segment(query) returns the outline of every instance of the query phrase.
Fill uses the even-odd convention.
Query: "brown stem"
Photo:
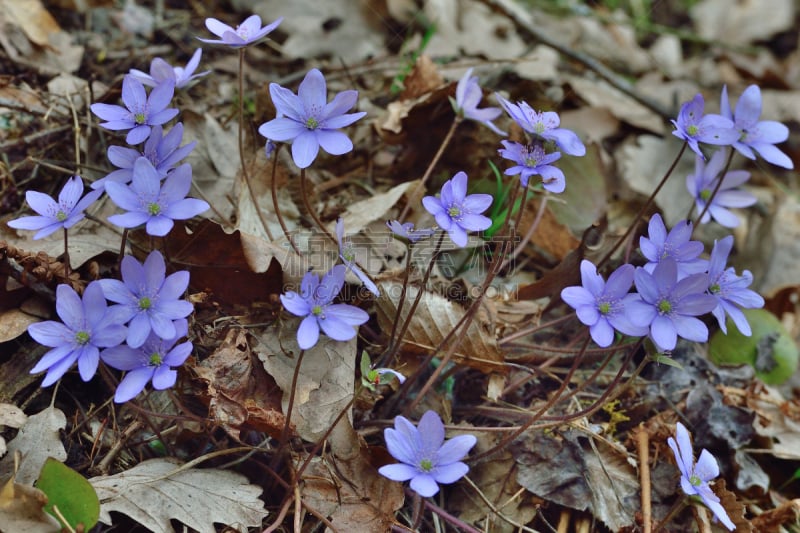
[[[414,247],[414,243],[411,241],[407,247],[407,253],[406,264],[404,274],[403,285],[401,291],[400,297],[388,342],[386,355],[379,360],[377,366],[384,366],[389,364],[393,343],[401,315],[404,304],[412,266],[412,256]]]
[[[65,281],[69,284],[70,270],[70,260],[68,248],[68,232],[67,228],[64,228],[64,265]]]
[[[239,51],[239,64],[238,81],[239,103],[239,117],[238,140],[240,160],[242,170],[242,174],[250,195],[252,201],[259,219],[266,234],[270,241],[274,240],[268,227],[267,222],[257,200],[247,169],[245,161],[243,136],[244,126],[244,107],[243,80],[244,56],[246,47],[241,47]]]
[[[285,236],[296,253],[301,256],[303,255],[295,244],[283,218],[279,205],[277,194],[276,171],[277,168],[278,154],[282,146],[280,144],[276,149],[273,155],[273,161],[271,179],[271,193],[274,209],[276,216]]]
[[[709,209],[723,182],[724,177],[728,171],[732,161],[734,153],[734,149],[729,149],[729,154],[725,165],[714,189],[713,190],[711,195],[705,203],[704,208],[694,222],[694,228],[698,227],[703,217]],[[691,209],[687,218],[690,219]]]
[[[456,130],[462,119],[457,113],[452,123],[438,150],[429,164],[420,181],[409,196],[407,203],[399,217],[400,222],[404,221],[410,210],[412,205],[416,204],[420,199],[419,197],[423,190],[435,167],[441,158],[446,148],[451,141]]]
[[[652,529],[651,485],[649,461],[649,435],[644,427],[641,423],[636,431],[636,438],[640,469],[641,499],[643,530],[644,533],[651,533]]]
[[[338,244],[336,239],[327,229],[323,224],[321,220],[312,208],[306,182],[307,180],[305,169],[300,169],[300,188],[304,206],[307,212],[311,217],[319,229],[333,242]]]

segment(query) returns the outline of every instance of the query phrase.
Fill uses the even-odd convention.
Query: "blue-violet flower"
[[[752,283],[753,277],[750,271],[744,270],[741,276],[737,276],[734,267],[726,268],[728,257],[733,245],[733,236],[729,235],[715,243],[711,253],[708,274],[708,291],[717,301],[717,305],[712,311],[722,331],[727,334],[725,315],[727,313],[741,333],[746,336],[750,336],[752,332],[749,323],[740,308],[760,308],[764,306],[764,299],[756,292],[747,288]]]
[[[392,480],[401,482],[411,480],[410,488],[423,497],[434,496],[439,490],[439,484],[451,484],[467,474],[469,468],[462,460],[477,442],[476,437],[468,434],[454,437],[445,442],[445,430],[443,422],[436,412],[429,410],[421,418],[418,427],[402,416],[396,416],[393,428],[384,429],[385,440],[389,452],[399,463],[385,465],[378,470],[380,474]]]
[[[154,236],[165,236],[172,228],[175,220],[184,220],[189,219],[209,209],[209,204],[201,199],[185,198],[191,186],[191,167],[187,162],[170,172],[162,184],[158,172],[148,159],[141,157],[135,161],[131,186],[110,181],[105,184],[105,190],[117,206],[129,212],[111,216],[107,219],[114,224],[124,228],[132,228],[145,224],[147,233]]]
[[[652,273],[657,264],[666,259],[674,260],[677,264],[679,279],[691,274],[706,272],[708,262],[700,257],[705,248],[700,241],[691,241],[692,223],[688,221],[682,221],[677,224],[667,233],[663,220],[660,215],[656,213],[651,218],[648,225],[648,237],[640,236],[640,250],[648,261],[644,267],[646,271]]]
[[[108,309],[101,286],[96,280],[87,285],[82,298],[68,285],[64,284],[59,285],[56,290],[56,312],[63,322],[47,321],[33,324],[28,327],[28,332],[34,340],[45,346],[53,348],[45,354],[29,373],[33,374],[48,370],[41,386],[49,386],[62,377],[77,360],[80,375],[83,381],[89,381],[94,375],[97,369],[101,348],[107,348],[119,345],[125,339],[126,329],[119,317]]]
[[[697,462],[694,461],[693,448],[688,430],[679,421],[676,426],[677,443],[673,437],[668,437],[668,444],[672,450],[678,467],[681,473],[680,483],[685,494],[689,496],[699,496],[702,501],[722,523],[730,531],[735,530],[735,526],[720,502],[720,498],[712,490],[708,483],[720,475],[718,462],[708,450],[703,449]]]
[[[678,336],[697,342],[705,342],[708,338],[708,330],[705,324],[696,317],[712,311],[717,305],[716,299],[706,293],[708,286],[708,276],[704,273],[692,274],[682,279],[678,278],[678,264],[672,259],[668,258],[659,262],[651,274],[643,268],[637,268],[634,274],[634,283],[641,298],[626,303],[625,310],[628,319],[634,326],[649,327],[651,337],[660,351],[670,351],[675,348]]]
[[[501,144],[506,148],[497,150],[501,156],[516,163],[516,165],[505,170],[504,175],[520,175],[520,180],[523,187],[527,187],[530,176],[538,175],[542,177],[543,187],[550,192],[558,194],[565,190],[565,177],[562,171],[551,164],[561,158],[561,153],[556,151],[549,154],[546,153],[544,147],[537,143],[528,146],[515,142],[502,140]]]
[[[179,122],[164,136],[162,126],[153,127],[151,134],[145,143],[143,151],[117,146],[110,146],[107,152],[108,160],[119,168],[92,184],[92,188],[96,189],[103,188],[107,181],[112,181],[120,183],[128,183],[132,181],[133,171],[136,160],[141,157],[147,158],[156,169],[161,179],[165,178],[169,172],[183,159],[189,155],[198,141],[193,141],[180,147],[184,130],[183,124]]]
[[[480,214],[490,207],[494,198],[488,194],[476,194],[466,195],[468,177],[465,172],[461,171],[443,185],[439,197],[427,196],[423,198],[423,204],[427,211],[433,215],[440,228],[448,232],[451,239],[457,246],[462,247],[467,246],[467,231],[481,231],[491,227],[491,220]]]
[[[207,18],[205,24],[208,30],[221,39],[209,39],[197,38],[201,41],[212,44],[218,44],[225,45],[235,48],[240,48],[257,42],[275,29],[283,21],[282,17],[263,27],[261,25],[262,21],[259,15],[252,15],[235,28],[228,25],[215,18]]]
[[[560,127],[560,118],[556,112],[536,112],[530,105],[523,101],[514,104],[504,98],[500,94],[495,93],[496,98],[512,119],[525,131],[535,136],[545,140],[554,142],[559,149],[568,155],[583,156],[586,152],[585,146],[577,135],[573,131]]]
[[[708,208],[699,223],[706,223],[712,218],[724,227],[733,228],[739,226],[739,218],[726,208],[746,207],[756,203],[757,198],[745,190],[736,189],[750,178],[750,173],[743,170],[734,170],[726,173],[722,179],[722,183]],[[694,197],[698,215],[702,212],[716,187],[719,181],[718,177],[725,164],[727,149],[716,150],[707,165],[702,157],[696,156],[695,173],[686,177],[686,187]]]
[[[401,223],[397,220],[392,220],[386,222],[388,228],[398,237],[414,243],[424,238],[429,237],[434,234],[436,230],[433,228],[425,228],[415,229],[412,222]]]
[[[202,55],[202,49],[198,47],[185,67],[173,67],[163,59],[156,57],[151,62],[149,74],[137,69],[132,69],[128,72],[143,84],[154,87],[165,82],[172,82],[176,89],[182,89],[188,86],[195,80],[201,77],[208,75],[211,71],[206,71],[195,74],[194,73],[198,66]]]
[[[682,105],[676,120],[671,120],[676,129],[672,131],[673,135],[686,141],[691,149],[700,157],[706,159],[699,146],[699,142],[716,145],[732,145],[737,139],[739,135],[735,129],[733,121],[720,115],[714,114],[704,115],[704,100],[702,95],[698,93],[692,100]]]
[[[453,103],[454,109],[456,113],[466,119],[470,119],[483,124],[499,135],[505,136],[507,133],[501,130],[491,122],[502,113],[501,109],[493,107],[478,109],[478,105],[483,97],[483,92],[479,85],[477,76],[472,76],[473,68],[469,68],[459,81],[456,88],[455,99]]]
[[[759,121],[762,108],[762,101],[760,89],[757,85],[751,85],[744,90],[736,105],[735,113],[731,112],[726,86],[723,87],[721,98],[721,115],[734,121],[734,127],[738,134],[738,139],[733,143],[733,147],[740,153],[750,159],[755,159],[754,150],[760,154],[766,161],[789,170],[794,168],[793,161],[783,152],[773,145],[788,140],[789,130],[785,125],[776,121]]]
[[[173,118],[178,114],[178,109],[167,107],[174,96],[174,85],[168,81],[155,87],[148,96],[142,83],[132,75],[126,75],[123,80],[122,89],[122,99],[125,107],[101,103],[95,103],[90,106],[93,113],[105,121],[100,126],[113,131],[122,130],[130,130],[127,135],[126,142],[131,145],[136,145],[147,139],[150,134],[152,126],[164,124]]]
[[[159,251],[152,251],[142,265],[133,257],[126,254],[121,263],[121,271],[122,281],[114,279],[103,279],[99,281],[107,299],[118,304],[112,307],[128,325],[127,344],[132,348],[140,348],[152,330],[161,339],[170,339],[176,336],[174,321],[188,316],[193,310],[193,304],[181,298],[188,287],[190,275],[188,271],[179,271],[166,276],[166,266],[163,257]]]
[[[285,309],[296,316],[304,317],[297,331],[297,341],[300,349],[309,349],[318,342],[320,328],[328,336],[337,341],[346,341],[355,337],[356,331],[353,327],[365,323],[369,318],[368,314],[357,307],[347,304],[336,304],[332,303],[343,287],[346,270],[345,265],[335,265],[321,279],[312,272],[307,272],[301,280],[301,292],[289,291],[279,297]]]
[[[152,332],[139,348],[133,348],[128,345],[121,345],[107,349],[101,355],[102,360],[111,367],[127,372],[118,385],[114,398],[115,403],[123,403],[133,398],[141,392],[148,382],[152,380],[153,388],[157,390],[163,390],[171,387],[176,383],[177,371],[173,368],[182,365],[191,353],[193,348],[192,342],[188,341],[175,346],[176,342],[188,334],[188,323],[185,318],[174,321],[175,333],[171,338],[164,339]]]
[[[295,163],[300,169],[309,167],[318,154],[320,146],[329,154],[340,155],[349,152],[353,149],[353,144],[346,134],[338,130],[349,125],[366,115],[367,112],[345,113],[356,104],[358,92],[354,90],[341,91],[331,102],[327,104],[327,88],[325,78],[318,69],[311,69],[299,86],[297,95],[275,83],[271,83],[269,88],[272,99],[277,111],[277,117],[261,125],[258,130],[260,134],[270,140],[279,142],[292,141],[292,156]]]
[[[376,296],[381,296],[378,288],[370,278],[356,263],[356,255],[352,241],[344,236],[344,221],[340,217],[337,221],[335,230],[337,243],[339,250],[339,255],[346,267],[354,273],[370,292]]]
[[[25,216],[8,222],[8,226],[16,229],[37,230],[34,240],[48,236],[61,228],[68,229],[84,218],[84,210],[99,197],[102,191],[92,191],[82,198],[84,188],[81,176],[72,176],[65,184],[59,194],[57,202],[50,196],[40,192],[30,190],[26,192],[26,199],[30,207],[40,215],[36,216]]]
[[[597,272],[596,266],[587,260],[583,260],[580,266],[582,286],[573,286],[565,288],[561,291],[561,298],[569,305],[574,308],[580,321],[590,327],[591,338],[601,347],[610,346],[613,341],[615,330],[634,337],[647,335],[649,328],[634,326],[625,315],[625,308],[628,302],[638,299],[637,295],[629,293],[634,277],[634,267],[629,264],[624,264],[611,273],[607,282]]]

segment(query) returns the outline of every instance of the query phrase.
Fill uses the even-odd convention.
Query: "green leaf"
[[[95,490],[82,475],[55,459],[49,457],[43,466],[36,486],[47,495],[48,500],[45,511],[62,521],[53,511],[53,507],[56,506],[71,528],[78,529],[79,524],[82,524],[83,530],[87,531],[94,527],[98,521],[100,510],[100,504]]]

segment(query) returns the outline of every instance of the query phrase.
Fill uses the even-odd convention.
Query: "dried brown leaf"
[[[11,477],[0,490],[0,531],[7,532],[46,533],[55,533],[62,531],[59,522],[43,510],[44,506],[47,502],[47,498],[43,492],[34,487],[16,483],[14,477]]]
[[[42,411],[29,417],[25,425],[21,427],[16,437],[8,443],[8,449],[10,453],[0,460],[0,478],[4,478],[13,472],[14,466],[13,455],[18,450],[22,455],[22,461],[19,469],[16,473],[16,480],[22,484],[31,485],[38,477],[42,467],[47,459],[51,457],[63,462],[67,457],[66,451],[61,441],[60,433],[66,426],[66,418],[63,412],[57,408],[49,407]]]

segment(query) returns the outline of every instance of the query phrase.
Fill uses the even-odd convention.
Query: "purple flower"
[[[504,136],[508,134],[495,126],[491,121],[497,118],[503,112],[498,108],[490,107],[479,109],[477,107],[483,96],[483,92],[479,86],[477,76],[472,76],[473,69],[471,68],[462,76],[457,85],[454,106],[456,113],[467,119],[482,123],[498,134]]]
[[[85,217],[83,211],[99,197],[102,191],[91,191],[81,199],[84,188],[82,180],[79,176],[72,176],[65,184],[59,194],[58,202],[48,195],[35,191],[26,191],[26,199],[31,208],[40,215],[36,216],[25,216],[8,222],[8,226],[16,229],[33,230],[38,230],[34,236],[34,240],[48,236],[61,228],[68,229]]]
[[[715,242],[711,255],[708,274],[708,292],[717,300],[717,305],[711,312],[717,320],[721,330],[727,334],[725,315],[727,313],[741,333],[748,337],[752,334],[750,326],[740,308],[760,308],[764,306],[764,299],[758,293],[746,288],[752,284],[753,277],[750,271],[745,270],[741,276],[737,276],[733,267],[726,268],[727,260],[733,245],[733,236],[728,236]]]
[[[726,86],[724,86],[721,96],[721,112],[723,116],[733,121],[738,137],[733,146],[739,153],[750,159],[755,159],[753,149],[767,161],[778,166],[788,169],[794,169],[793,161],[783,152],[773,145],[788,140],[789,131],[787,127],[781,123],[774,121],[759,121],[762,107],[762,101],[760,89],[757,85],[751,85],[743,92],[738,101],[734,113],[731,112]]]
[[[130,186],[114,182],[106,182],[105,190],[114,202],[128,213],[110,216],[108,220],[114,224],[124,228],[132,228],[145,224],[147,233],[154,236],[165,236],[172,228],[175,220],[183,220],[191,218],[209,209],[208,203],[202,200],[186,197],[191,185],[191,166],[185,163],[169,173],[162,185],[159,174],[148,158],[137,158],[134,167],[132,182]]]
[[[102,189],[107,181],[112,181],[120,183],[129,183],[132,179],[135,162],[139,157],[146,157],[156,169],[161,179],[165,178],[170,171],[195,148],[197,140],[180,147],[184,130],[182,123],[178,123],[164,136],[162,126],[155,126],[145,144],[142,152],[129,148],[114,146],[109,147],[107,154],[110,162],[119,168],[91,185],[93,189]]]
[[[427,228],[415,229],[414,224],[410,222],[402,223],[396,220],[386,221],[387,226],[396,236],[414,243],[424,238],[429,237],[434,234],[436,230],[433,228]]]
[[[727,172],[722,179],[722,184],[700,222],[705,224],[712,218],[724,227],[733,228],[739,226],[739,218],[726,208],[733,207],[746,207],[755,204],[757,200],[751,193],[735,188],[746,182],[750,177],[750,172],[741,170]],[[696,157],[695,174],[686,176],[686,187],[694,197],[698,214],[703,211],[707,202],[717,185],[718,181],[718,176],[724,167],[726,158],[726,149],[716,151],[707,164],[700,156]]]
[[[282,22],[283,18],[281,17],[269,25],[262,27],[260,15],[252,15],[235,28],[227,25],[215,18],[207,18],[205,24],[208,30],[219,37],[220,39],[209,39],[197,38],[201,41],[212,44],[220,44],[229,46],[233,48],[240,48],[256,42],[264,37],[275,29]]]
[[[177,89],[181,89],[186,87],[193,81],[210,73],[212,71],[206,71],[195,74],[194,73],[198,66],[202,55],[202,49],[198,48],[190,59],[185,68],[177,66],[173,67],[161,58],[154,58],[151,63],[149,74],[136,69],[130,69],[129,74],[133,76],[143,84],[154,87],[166,82],[172,82]]]
[[[95,373],[99,362],[100,349],[119,345],[126,337],[126,329],[117,315],[109,310],[101,287],[98,282],[94,281],[87,285],[82,298],[68,285],[64,284],[59,285],[56,290],[56,312],[63,322],[47,321],[29,325],[28,332],[32,338],[41,344],[53,348],[44,355],[31,371],[32,375],[47,370],[42,386],[48,386],[62,377],[77,360],[80,376],[85,381],[89,381]]]
[[[651,217],[648,227],[648,237],[640,236],[640,248],[642,253],[648,260],[644,267],[647,272],[652,273],[658,263],[666,259],[674,260],[677,264],[679,279],[691,274],[706,272],[708,263],[699,257],[705,249],[700,241],[690,241],[692,230],[692,223],[688,221],[682,221],[675,225],[671,231],[667,234],[666,228],[660,215],[656,213]]]
[[[708,277],[706,273],[693,274],[679,280],[677,263],[672,259],[664,259],[657,264],[652,274],[641,268],[635,269],[634,282],[641,299],[629,301],[624,309],[628,319],[634,326],[649,327],[651,337],[661,351],[670,351],[675,348],[678,336],[697,342],[705,342],[708,338],[708,330],[704,323],[695,317],[712,311],[717,305],[716,298],[705,293],[708,287]]]
[[[668,444],[672,450],[678,467],[681,473],[680,483],[685,494],[689,496],[699,496],[702,501],[723,524],[728,530],[732,531],[736,528],[721,503],[719,498],[711,489],[709,482],[720,475],[718,462],[708,450],[703,449],[696,464],[694,460],[693,449],[688,430],[679,421],[676,426],[677,443],[673,437],[668,437]]]
[[[285,309],[296,316],[305,317],[298,328],[297,337],[298,344],[301,349],[309,349],[318,342],[320,328],[328,336],[337,341],[346,341],[351,339],[357,334],[353,327],[360,325],[369,320],[369,315],[357,307],[347,304],[336,304],[332,303],[343,287],[346,270],[345,265],[336,265],[321,279],[311,272],[306,273],[301,282],[301,292],[289,291],[279,297]]]
[[[402,416],[395,417],[395,427],[384,429],[384,435],[389,453],[400,462],[383,466],[379,470],[380,474],[392,480],[401,482],[411,480],[410,488],[423,497],[434,496],[439,490],[438,484],[451,484],[467,474],[469,468],[462,460],[478,440],[472,435],[460,435],[452,438],[445,442],[445,427],[436,411],[429,410],[421,418],[418,427]]]
[[[172,368],[182,365],[191,353],[193,348],[192,343],[188,341],[175,346],[177,340],[188,335],[188,323],[184,318],[174,321],[175,333],[171,338],[164,339],[153,333],[149,335],[140,348],[135,349],[126,344],[107,349],[101,355],[103,361],[111,367],[127,372],[117,387],[114,399],[116,403],[126,402],[140,393],[148,382],[152,380],[153,388],[157,390],[163,390],[171,387],[176,383],[177,371]]]
[[[439,198],[432,196],[423,197],[423,204],[427,211],[434,216],[439,227],[448,232],[452,241],[459,247],[464,247],[467,243],[467,231],[481,231],[491,227],[491,219],[481,215],[492,204],[493,198],[488,194],[477,194],[467,195],[467,176],[465,172],[461,171],[443,185]]]
[[[562,290],[561,297],[567,304],[574,308],[580,321],[589,327],[592,338],[599,346],[606,347],[612,344],[615,330],[630,336],[645,336],[648,332],[648,328],[634,326],[625,315],[625,308],[628,303],[639,298],[634,294],[628,294],[633,281],[634,267],[629,264],[622,265],[611,274],[607,283],[597,272],[596,266],[587,260],[583,260],[580,267],[583,286],[571,286]]]
[[[378,288],[370,278],[356,263],[356,255],[352,241],[344,237],[344,222],[342,218],[338,218],[335,231],[339,250],[339,255],[347,268],[352,271],[367,288],[370,292],[376,296],[381,296]]]
[[[502,140],[501,142],[505,148],[498,150],[501,156],[518,164],[504,171],[506,175],[520,174],[520,180],[523,187],[527,187],[530,176],[538,175],[542,176],[543,187],[553,193],[562,193],[565,189],[565,176],[560,169],[550,164],[560,159],[561,153],[556,151],[547,155],[543,146],[536,144],[527,146],[520,143]]]
[[[349,152],[353,149],[353,145],[347,135],[338,130],[349,125],[366,115],[367,112],[345,113],[356,104],[358,92],[354,90],[347,90],[337,94],[331,102],[327,104],[327,90],[325,78],[319,70],[311,69],[299,86],[297,95],[275,83],[269,85],[270,94],[277,111],[277,117],[259,127],[259,133],[268,139],[281,142],[292,141],[292,156],[295,163],[299,168],[307,168],[315,159],[321,146],[328,154],[339,155]]]
[[[99,125],[110,130],[130,130],[127,135],[126,142],[132,145],[139,144],[149,136],[152,126],[164,124],[179,114],[176,108],[167,108],[174,94],[174,85],[168,82],[159,85],[153,89],[148,97],[141,82],[131,75],[126,75],[123,80],[122,89],[122,97],[125,107],[100,103],[95,103],[90,106],[93,113],[106,122]]]
[[[138,348],[144,343],[151,331],[163,339],[170,339],[176,336],[176,330],[173,321],[188,316],[193,310],[193,304],[180,298],[187,289],[190,275],[188,271],[178,271],[166,277],[166,265],[160,252],[152,251],[142,265],[134,257],[125,255],[121,263],[122,281],[111,279],[104,279],[99,281],[106,299],[119,304],[113,307],[124,322],[128,323],[127,344],[132,348]]]
[[[694,99],[682,105],[677,120],[671,120],[676,128],[671,134],[686,141],[691,149],[700,157],[705,158],[699,146],[699,142],[716,145],[732,145],[737,139],[739,134],[734,128],[733,121],[720,115],[714,114],[703,115],[704,109],[704,100],[702,94],[697,94]]]
[[[585,147],[580,139],[573,131],[563,128],[559,128],[560,118],[556,112],[538,112],[533,109],[524,101],[514,104],[507,100],[497,93],[495,93],[496,98],[512,119],[525,131],[537,137],[554,142],[559,149],[568,155],[579,156],[585,155]]]

